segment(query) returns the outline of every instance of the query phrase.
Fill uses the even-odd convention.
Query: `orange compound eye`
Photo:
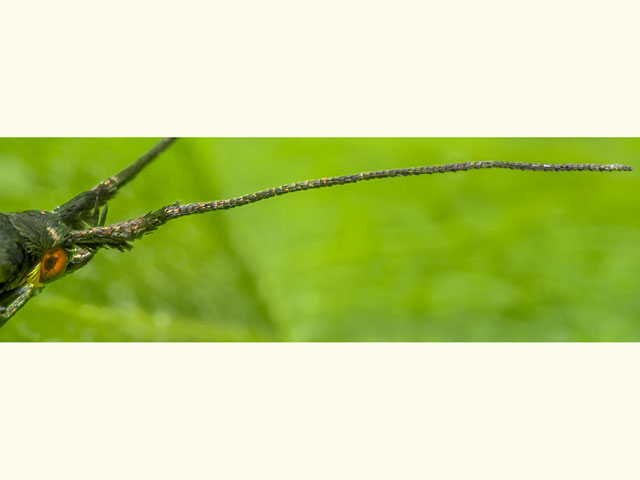
[[[40,280],[43,283],[54,280],[65,272],[68,261],[68,257],[67,253],[63,248],[57,247],[46,252],[41,261]]]

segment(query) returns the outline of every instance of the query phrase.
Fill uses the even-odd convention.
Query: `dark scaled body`
[[[27,253],[23,247],[23,240],[11,221],[12,214],[0,214],[0,298],[6,292],[16,287],[19,279],[24,275],[26,266],[30,263]]]
[[[73,230],[60,221],[59,217],[51,212],[41,211],[27,211],[18,213],[0,214],[0,302],[1,308],[0,317],[15,313],[23,304],[17,299],[24,300],[24,295],[29,299],[46,282],[54,278],[46,275],[47,269],[35,273],[34,270],[46,253],[62,246],[66,241],[68,236]],[[32,278],[28,278],[31,272],[34,272]],[[50,272],[52,267],[49,262],[48,267]]]
[[[98,246],[91,244],[75,245],[73,234],[79,229],[104,226],[107,212],[106,204],[118,191],[124,185],[132,180],[149,163],[170,145],[175,139],[168,138],[161,141],[148,152],[118,174],[103,181],[90,190],[83,192],[52,211],[28,211],[17,213],[0,214],[0,327],[48,283],[87,264],[98,250]],[[125,242],[112,242],[109,246],[121,249],[129,247]]]
[[[107,202],[115,196],[121,187],[133,180],[140,171],[176,140],[168,137],[160,141],[153,148],[121,172],[103,181],[90,190],[81,193],[52,211],[28,211],[17,213],[0,213],[0,327],[47,284],[86,265],[101,248],[130,249],[130,243],[155,230],[170,220],[194,214],[239,207],[270,198],[299,191],[342,185],[368,180],[495,168],[546,172],[577,171],[630,171],[632,167],[615,164],[543,164],[491,161],[472,162],[366,172],[336,177],[331,177],[289,184],[230,199],[182,205],[175,203],[128,221],[106,225]]]

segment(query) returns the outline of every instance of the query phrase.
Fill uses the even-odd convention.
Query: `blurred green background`
[[[102,251],[89,266],[48,286],[0,331],[0,341],[622,341],[640,341],[640,225],[637,217],[640,205],[638,173],[545,173],[490,170],[462,173],[382,180],[294,194],[240,208],[180,219],[136,243],[132,252]],[[625,163],[640,168],[640,139],[181,139],[110,203],[109,222],[122,221],[178,200],[186,202],[222,199],[300,180],[371,170],[470,161],[491,160],[549,163]],[[126,166],[153,145],[156,139],[0,139],[0,211],[51,209]]]

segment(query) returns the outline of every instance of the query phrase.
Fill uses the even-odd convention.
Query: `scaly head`
[[[84,265],[93,254],[92,250],[85,246],[75,246],[67,247],[69,235],[73,232],[72,228],[60,221],[59,217],[51,212],[41,211],[28,211],[19,213],[0,214],[0,304],[4,310],[0,310],[0,324],[2,324],[2,316],[15,313],[27,299],[39,292],[46,284],[52,282]]]
[[[46,285],[86,265],[93,257],[100,247],[110,247],[122,250],[130,247],[126,242],[116,241],[105,244],[79,244],[74,240],[73,233],[79,229],[99,227],[105,225],[107,212],[107,202],[115,196],[121,187],[133,180],[138,173],[168,147],[176,139],[168,138],[157,143],[154,147],[124,170],[100,183],[90,190],[81,193],[51,212],[45,211],[29,211],[17,213],[0,214],[0,327],[32,297]]]

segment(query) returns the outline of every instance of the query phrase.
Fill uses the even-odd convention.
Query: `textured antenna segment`
[[[176,217],[222,209],[228,209],[252,203],[269,198],[293,192],[353,183],[361,181],[402,176],[410,176],[483,169],[497,168],[517,170],[554,172],[565,171],[631,171],[633,167],[616,164],[545,164],[514,162],[490,161],[480,161],[431,166],[365,172],[344,176],[324,178],[285,185],[261,191],[247,195],[219,201],[189,204],[181,206],[177,206],[170,210],[171,214]]]
[[[97,247],[129,248],[128,242],[142,237],[175,218],[218,210],[229,209],[253,203],[270,198],[294,192],[354,183],[361,181],[394,177],[432,174],[492,168],[497,168],[530,171],[556,172],[563,171],[631,171],[633,167],[616,164],[546,164],[496,161],[480,161],[408,168],[365,172],[343,176],[322,178],[289,184],[225,200],[180,205],[175,203],[131,220],[110,225],[75,231],[69,237],[70,243],[90,244]]]

